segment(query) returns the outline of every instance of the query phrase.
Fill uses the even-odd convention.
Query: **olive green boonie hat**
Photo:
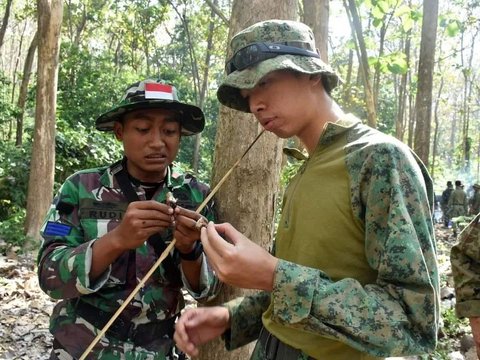
[[[267,20],[255,24],[236,34],[232,39],[230,44],[233,56],[227,62],[226,70],[227,76],[217,91],[217,98],[225,106],[244,112],[250,112],[247,100],[240,95],[240,89],[252,89],[262,77],[275,70],[288,69],[307,74],[321,74],[324,87],[328,93],[339,84],[339,77],[327,64],[322,61],[316,51],[315,41],[312,30],[306,25],[300,22],[284,20]]]
[[[125,94],[118,105],[103,114],[96,119],[96,128],[101,131],[112,131],[115,121],[121,121],[125,114],[134,110],[160,108],[178,111],[180,117],[181,131],[182,135],[191,135],[199,133],[203,130],[205,122],[202,110],[196,106],[187,104],[179,101],[176,88],[172,85],[164,83],[160,80],[147,79],[133,84],[128,87]]]

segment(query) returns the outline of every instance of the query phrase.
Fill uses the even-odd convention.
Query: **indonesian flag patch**
[[[157,99],[170,100],[174,100],[173,91],[173,86],[165,84],[157,83],[145,83],[145,99]]]

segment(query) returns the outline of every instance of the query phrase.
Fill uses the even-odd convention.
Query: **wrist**
[[[197,260],[203,253],[203,248],[202,244],[198,239],[194,244],[193,248],[189,249],[191,250],[187,252],[185,252],[177,248],[177,253],[178,251],[179,256],[182,260],[193,261]]]

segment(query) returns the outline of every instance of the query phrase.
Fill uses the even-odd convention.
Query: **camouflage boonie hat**
[[[322,74],[322,81],[328,93],[339,84],[339,77],[331,67],[316,57],[284,54],[262,61],[241,71],[236,70],[227,75],[217,91],[217,98],[225,106],[244,112],[250,112],[248,102],[240,94],[240,89],[252,89],[259,80],[272,71],[284,69],[288,69],[308,74]],[[230,44],[233,56],[239,50],[252,43],[260,42],[286,45],[305,49],[316,52],[315,40],[312,30],[306,25],[300,22],[284,20],[267,20],[255,24],[236,34],[232,39]]]
[[[172,85],[164,83],[160,80],[146,79],[129,86],[119,104],[96,119],[96,128],[101,131],[111,131],[115,121],[120,121],[125,114],[131,111],[139,109],[145,109],[160,108],[174,110],[180,112],[181,135],[191,135],[199,133],[203,130],[205,122],[202,110],[196,106],[183,103],[179,101],[176,88]]]

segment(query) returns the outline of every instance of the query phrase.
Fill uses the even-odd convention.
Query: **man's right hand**
[[[190,356],[196,356],[200,353],[198,347],[222,335],[230,326],[230,316],[227,307],[215,306],[213,307],[203,307],[185,310],[177,322],[175,328],[174,340],[178,348]]]
[[[93,244],[92,263],[90,273],[90,278],[93,282],[100,275],[122,254],[128,250],[137,248],[143,244],[150,236],[167,228],[174,224],[174,212],[173,208],[165,204],[150,200],[144,201],[131,202],[126,211],[120,224],[114,229],[108,232]]]
[[[174,209],[168,205],[151,200],[147,201],[138,201],[129,203],[129,205],[120,224],[112,232],[112,240],[116,246],[125,250],[134,249],[142,245],[150,236],[167,228],[174,224]]]

